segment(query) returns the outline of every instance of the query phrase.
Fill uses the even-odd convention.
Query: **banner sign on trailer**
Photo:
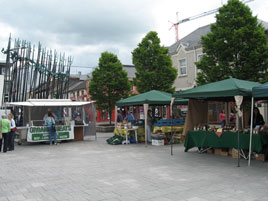
[[[32,126],[30,127],[29,127],[27,135],[27,142],[34,142],[49,141],[49,135],[48,130],[46,126]],[[57,136],[57,140],[70,140],[74,139],[74,131],[73,126],[62,125],[58,125],[56,126]]]

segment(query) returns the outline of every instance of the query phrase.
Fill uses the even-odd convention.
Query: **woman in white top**
[[[13,116],[10,112],[10,114],[8,114],[8,118],[10,122],[10,126],[11,130],[9,134],[8,135],[8,151],[12,151],[14,150],[14,146],[15,132],[16,126],[15,122],[13,118]]]

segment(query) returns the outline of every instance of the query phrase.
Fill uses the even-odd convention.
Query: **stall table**
[[[185,141],[184,145],[185,149],[185,152],[194,147],[199,147],[206,148],[204,147],[219,148],[238,148],[237,143],[238,133],[232,132],[223,132],[221,136],[219,137],[215,132],[209,131],[188,131]],[[258,153],[260,153],[262,150],[263,145],[268,144],[268,134],[254,134],[252,137],[252,150]],[[250,135],[248,134],[240,133],[240,143],[239,148],[242,149],[249,149],[249,141]]]
[[[128,142],[128,141],[127,137],[132,133],[136,134],[135,135],[135,139],[137,144],[139,140],[140,141],[144,141],[144,127],[140,127],[140,126],[137,128],[115,128],[114,131],[114,135],[118,135],[124,137],[122,138],[126,138],[126,142]]]

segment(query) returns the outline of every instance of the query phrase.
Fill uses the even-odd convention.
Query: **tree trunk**
[[[110,126],[111,125],[112,119],[112,111],[109,109],[110,122]]]

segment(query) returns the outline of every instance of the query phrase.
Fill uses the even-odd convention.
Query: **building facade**
[[[69,98],[75,101],[89,101],[91,100],[90,95],[88,92],[89,90],[88,86],[92,77],[91,73],[84,75],[71,75],[70,79],[69,90]],[[109,123],[111,117],[111,119],[113,123],[115,120],[115,111],[112,112],[112,116],[110,117],[109,115],[106,111],[102,110],[97,110],[97,123]],[[123,65],[123,70],[127,71],[129,81],[130,81],[132,88],[132,92],[136,94],[138,93],[135,86],[133,84],[133,80],[135,76],[136,70],[135,66],[131,65]]]
[[[207,34],[210,30],[210,25],[206,25],[197,29],[191,33],[169,47],[169,52],[171,55],[172,62],[174,67],[178,70],[178,75],[175,81],[173,86],[175,87],[176,91],[184,90],[192,88],[196,86],[196,81],[198,70],[195,64],[197,62],[202,58],[203,53],[203,49],[201,43],[201,37]],[[209,116],[209,123],[219,123],[218,114],[214,111],[219,111],[224,108],[224,104],[221,102],[209,102],[209,113],[214,115]],[[261,111],[265,118],[267,123],[268,115],[267,107],[261,107]],[[260,20],[259,21],[263,26],[265,28],[265,32],[268,37],[268,23]]]
[[[178,70],[178,76],[173,85],[176,89],[176,91],[185,90],[196,86],[196,82],[197,74],[198,70],[195,64],[197,62],[202,58],[203,53],[203,49],[201,43],[201,37],[207,34],[210,30],[210,24],[199,28],[194,31],[169,47],[169,52],[171,55],[172,62],[174,67]],[[268,23],[260,20],[258,21],[264,26],[266,34],[268,35]]]

